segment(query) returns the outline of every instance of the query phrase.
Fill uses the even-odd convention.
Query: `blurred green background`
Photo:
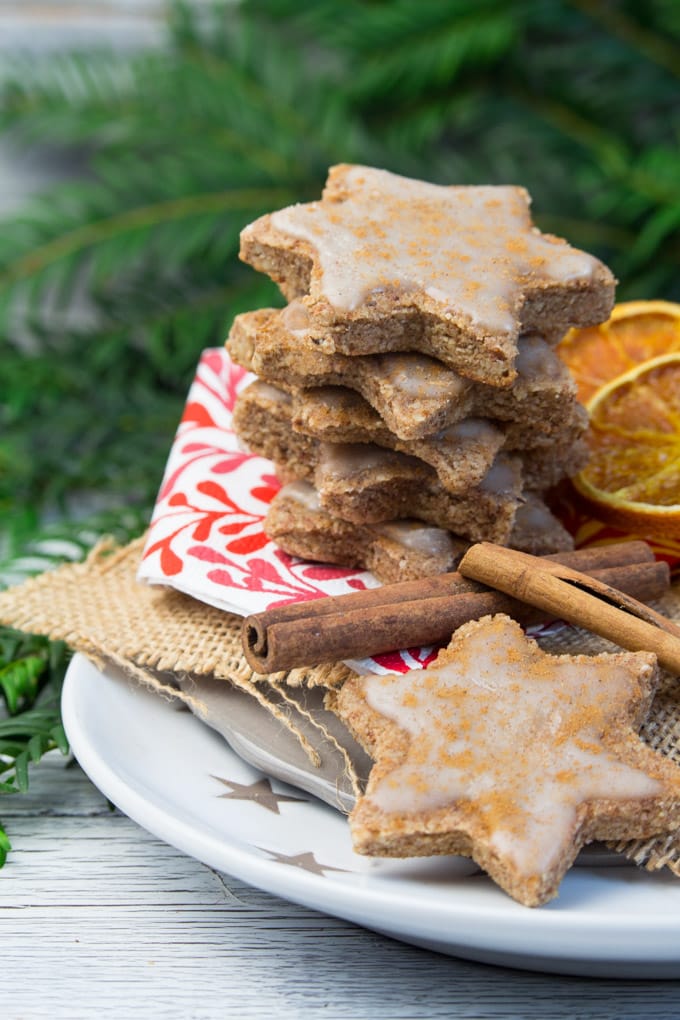
[[[619,297],[680,297],[680,91],[680,5],[673,0],[619,3],[602,0],[394,0],[390,2],[247,0],[241,4],[181,4],[168,7],[166,40],[151,50],[6,55],[0,81],[0,122],[4,137],[17,147],[40,144],[40,159],[69,165],[68,180],[33,199],[0,228],[0,343],[2,347],[0,485],[5,570],[60,521],[78,516],[79,524],[55,529],[59,535],[89,539],[103,529],[126,534],[143,529],[198,354],[207,345],[221,344],[235,312],[281,300],[271,284],[237,261],[238,235],[242,226],[268,209],[318,196],[330,163],[363,162],[444,183],[520,183],[532,192],[536,223],[607,260],[620,280]]]
[[[515,183],[530,189],[537,223],[608,260],[620,280],[619,297],[680,297],[677,263],[680,252],[680,5],[672,0],[636,2],[509,0],[392,0],[388,2],[246,0],[241,4],[173,4],[167,8],[166,39],[150,50],[5,55],[0,82],[0,130],[14,148],[40,145],[39,159],[68,166],[68,181],[48,189],[3,222],[0,231],[0,341],[2,345],[0,481],[4,571],[48,535],[90,542],[101,529],[125,535],[142,529],[154,499],[169,444],[199,352],[222,341],[234,312],[281,300],[271,285],[238,261],[239,231],[253,217],[283,204],[318,197],[329,164],[340,161],[366,162],[442,183]]]
[[[4,144],[59,169],[65,178],[12,213],[0,226],[0,576],[6,584],[65,557],[77,557],[105,531],[123,540],[144,530],[196,361],[203,347],[221,344],[235,312],[281,301],[273,286],[237,260],[239,229],[266,210],[318,196],[330,163],[362,162],[443,183],[518,183],[533,195],[536,223],[607,260],[620,280],[619,298],[680,298],[680,5],[674,0],[373,0],[314,0],[246,0],[239,4],[172,4],[155,46],[36,54],[4,49],[0,74],[0,127]],[[0,674],[29,653],[11,637],[0,659]],[[13,699],[14,714],[30,705],[41,680]]]

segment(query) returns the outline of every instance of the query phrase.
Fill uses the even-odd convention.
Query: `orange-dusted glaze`
[[[573,836],[579,805],[593,797],[625,800],[655,796],[661,787],[655,778],[621,761],[601,737],[620,721],[639,689],[638,676],[652,674],[653,666],[642,660],[636,669],[603,659],[548,656],[525,638],[518,625],[499,615],[472,629],[456,650],[456,658],[402,675],[372,676],[363,680],[368,707],[394,722],[410,736],[406,759],[381,779],[366,798],[383,811],[394,815],[427,812],[455,804],[458,811],[469,812],[487,828],[489,846],[525,874],[550,868]]]
[[[435,185],[402,177],[380,169],[357,166],[333,168],[322,200],[288,207],[272,214],[272,225],[279,231],[311,243],[319,254],[320,292],[336,309],[353,310],[374,293],[392,289],[401,292],[418,289],[426,292],[450,316],[462,315],[488,335],[517,336],[519,310],[526,283],[537,280],[566,284],[576,281],[591,282],[598,261],[557,238],[541,234],[531,223],[528,194],[523,188],[511,186],[456,187]]]

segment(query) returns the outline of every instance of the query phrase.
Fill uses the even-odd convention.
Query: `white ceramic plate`
[[[147,830],[203,862],[269,892],[410,943],[464,958],[542,971],[613,977],[680,977],[680,880],[665,874],[652,875],[630,866],[574,868],[563,882],[559,899],[534,911],[516,904],[466,861],[455,857],[375,862],[353,854],[346,818],[325,804],[278,781],[268,779],[236,755],[220,736],[186,711],[180,711],[157,696],[135,686],[111,669],[101,673],[82,656],[75,657],[67,674],[63,697],[64,723],[76,757],[96,785],[119,808]]]

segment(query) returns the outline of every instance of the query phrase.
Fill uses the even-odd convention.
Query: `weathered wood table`
[[[110,806],[76,766],[66,767],[58,755],[34,771],[30,794],[0,800],[3,818],[15,847],[0,877],[0,1003],[6,1020],[49,1017],[72,1020],[113,1017],[212,1018],[357,1018],[522,1017],[672,1018],[680,1016],[680,985],[674,981],[616,981],[540,975],[462,961],[410,947],[276,898],[217,872],[160,842]]]

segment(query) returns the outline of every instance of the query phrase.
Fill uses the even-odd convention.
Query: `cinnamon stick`
[[[359,658],[399,648],[438,643],[449,639],[452,631],[468,620],[489,613],[504,611],[525,623],[541,617],[529,607],[453,572],[435,577],[389,585],[347,595],[297,603],[251,616],[244,620],[242,631],[244,651],[247,660],[255,671],[265,673],[324,662]],[[626,542],[538,559],[577,567],[589,573],[596,572],[604,582],[624,589],[640,600],[653,600],[669,587],[668,565],[655,562],[652,551],[644,542]]]
[[[369,610],[377,606],[441,596],[478,589],[455,571],[430,577],[386,585],[342,596],[293,603],[247,617],[245,623],[255,631],[247,644],[256,651],[263,651],[267,629],[275,624],[300,619],[334,614],[340,611],[338,603],[341,598],[343,611],[353,608]],[[539,559],[563,564],[587,572],[609,567],[637,563],[652,563],[655,559],[653,552],[647,543],[637,540],[631,540],[590,548],[548,555]]]
[[[463,575],[487,584],[532,606],[589,630],[628,650],[654,652],[663,667],[680,675],[680,627],[627,593],[612,586],[610,580],[594,578],[569,567],[545,562],[540,558],[487,543],[479,543],[468,550],[459,564],[459,570]]]

